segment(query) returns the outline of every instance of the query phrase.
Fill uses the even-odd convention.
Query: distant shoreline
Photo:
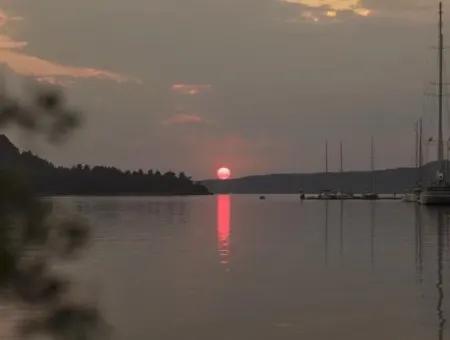
[[[180,193],[176,194],[168,193],[123,193],[113,194],[91,193],[36,193],[40,197],[175,197],[198,196],[213,196],[216,194],[209,192],[211,193]]]
[[[361,193],[370,192],[391,194],[398,193],[404,193],[415,187],[420,180],[423,185],[429,185],[434,179],[439,166],[438,162],[433,161],[426,164],[420,169],[403,167],[404,168],[383,169],[372,171],[353,171],[333,172],[277,174],[257,175],[231,179],[223,181],[215,179],[198,181],[202,184],[211,192],[216,193],[245,194],[300,194],[301,192],[311,194],[318,194],[323,191],[330,191],[348,193]],[[446,168],[450,170],[450,161],[446,161]]]

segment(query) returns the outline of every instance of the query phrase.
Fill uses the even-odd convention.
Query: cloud
[[[332,0],[277,0],[283,3],[298,6],[302,11],[301,18],[316,21],[327,19],[341,18],[346,15],[351,14],[360,17],[366,17],[373,16],[385,18],[402,18],[410,20],[421,21],[435,19],[431,14],[437,11],[437,2],[433,3],[428,0]],[[289,21],[295,22],[299,20],[293,19]]]
[[[163,125],[193,125],[204,124],[205,122],[203,118],[197,115],[193,114],[176,114],[163,121]]]
[[[0,63],[5,64],[16,73],[22,75],[37,78],[42,80],[60,78],[92,78],[110,80],[118,82],[124,82],[128,80],[128,78],[112,72],[91,68],[85,68],[68,66],[55,63],[36,57],[5,49],[0,50]]]
[[[26,46],[27,46],[27,42],[23,41],[17,41],[5,35],[1,35],[0,33],[0,49],[20,49]]]
[[[206,84],[194,84],[176,83],[171,86],[171,91],[174,93],[181,95],[190,95],[192,96],[201,94],[209,92],[212,90],[212,85]]]
[[[71,79],[79,78],[80,79],[98,79],[114,81],[120,83],[130,81],[137,81],[127,77],[113,72],[100,69],[92,68],[70,66],[46,60],[35,56],[29,55],[22,51],[29,43],[25,41],[19,41],[3,33],[0,33],[0,64],[4,64],[17,74],[34,78],[39,81],[52,84],[65,85],[69,84]],[[23,17],[11,17],[4,11],[0,9],[0,29],[5,27],[8,23],[23,20]]]
[[[369,8],[380,17],[395,18],[395,19],[402,18],[409,20],[420,21],[436,21],[438,4],[439,3],[427,0],[394,0],[396,1],[388,0],[364,0],[364,7]],[[443,5],[448,8],[448,6]]]
[[[364,7],[361,0],[281,0],[282,2],[304,6],[310,9],[314,9],[323,10],[321,15],[326,17],[333,18],[337,16],[338,12],[351,12],[359,16],[363,16],[364,17],[369,16],[372,12],[369,8]],[[319,20],[319,15],[312,14],[311,12],[305,12],[308,13],[305,17],[317,21]]]

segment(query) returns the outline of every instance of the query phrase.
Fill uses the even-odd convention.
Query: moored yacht
[[[420,197],[420,203],[426,205],[450,205],[450,186],[446,183],[441,185],[437,184],[437,185],[427,187],[421,192]]]
[[[439,120],[438,129],[438,157],[439,169],[436,176],[436,179],[432,185],[424,188],[420,195],[420,203],[426,205],[450,204],[450,186],[446,178],[445,172],[444,161],[443,127],[443,48],[443,23],[442,16],[443,12],[442,7],[442,1],[439,4],[439,69],[438,96],[438,115]]]

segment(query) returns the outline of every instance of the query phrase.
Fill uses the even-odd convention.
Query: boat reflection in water
[[[445,308],[444,304],[445,298],[445,294],[444,289],[445,285],[444,274],[445,268],[444,264],[446,260],[444,254],[448,252],[447,239],[449,235],[448,223],[450,215],[450,210],[441,208],[429,209],[424,209],[417,207],[415,213],[416,231],[416,265],[419,283],[425,287],[424,282],[427,278],[424,274],[424,270],[435,262],[436,272],[432,282],[437,294],[437,299],[435,307],[437,330],[437,339],[442,340],[446,338],[445,333],[447,321],[445,315]],[[427,263],[424,258],[424,243],[429,245],[434,243],[436,247],[436,253],[431,255],[431,263]],[[436,235],[435,241],[429,240],[425,240],[425,236],[424,228],[427,226],[423,224],[424,217],[428,217],[428,228],[435,229],[434,233],[427,236]]]
[[[430,334],[430,338],[441,340],[450,339],[447,330],[448,324],[446,316],[446,301],[445,296],[447,284],[446,282],[450,234],[450,208],[444,207],[430,207],[419,205],[412,206],[410,211],[414,218],[414,224],[412,229],[413,237],[411,246],[414,253],[415,271],[418,286],[423,290],[422,295],[432,298],[434,307],[430,310],[428,305],[425,310],[429,318],[433,320],[435,337]],[[347,243],[347,249],[345,249],[345,237],[352,239],[351,233],[345,228],[347,224],[352,229],[352,225],[344,218],[346,207],[355,203],[342,201],[337,203],[325,201],[322,210],[324,228],[323,233],[323,243],[325,266],[333,267],[333,259],[335,255],[340,255],[342,265],[347,260],[359,255],[353,253],[351,241]],[[377,275],[384,265],[387,259],[382,252],[377,251],[377,246],[383,250],[383,238],[387,230],[376,230],[384,226],[376,218],[382,218],[379,209],[386,213],[387,203],[373,201],[368,204],[368,211],[363,215],[368,219],[367,224],[370,228],[363,234],[369,238],[369,245],[363,250],[369,252],[370,260],[367,264],[371,266],[373,275]],[[338,219],[337,223],[333,224],[334,218]],[[343,256],[346,252],[351,256],[347,257]],[[340,242],[334,247],[333,242]],[[382,257],[376,262],[377,256]],[[334,225],[337,229],[333,230]]]
[[[370,260],[372,269],[374,268],[375,264],[375,235],[376,223],[375,216],[376,212],[375,201],[371,201],[373,202],[370,202]]]
[[[415,257],[416,271],[417,281],[421,284],[423,284],[423,269],[424,263],[423,259],[424,249],[424,237],[423,222],[423,218],[422,214],[423,208],[419,205],[414,206],[415,216]]]
[[[230,226],[231,214],[231,195],[217,195],[217,231],[218,251],[220,258],[220,264],[229,264],[230,248],[230,238],[231,230]]]
[[[437,279],[436,286],[438,293],[438,298],[436,310],[437,310],[438,324],[438,336],[439,340],[443,340],[446,321],[444,313],[443,304],[444,300],[443,279],[443,254],[445,246],[444,238],[448,235],[448,214],[445,214],[443,210],[439,210],[437,218],[438,219],[437,228],[438,226],[437,241]]]

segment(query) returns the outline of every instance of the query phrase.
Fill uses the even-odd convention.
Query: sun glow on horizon
[[[217,178],[221,180],[226,180],[230,178],[231,176],[231,172],[229,168],[225,167],[222,167],[217,170]]]

